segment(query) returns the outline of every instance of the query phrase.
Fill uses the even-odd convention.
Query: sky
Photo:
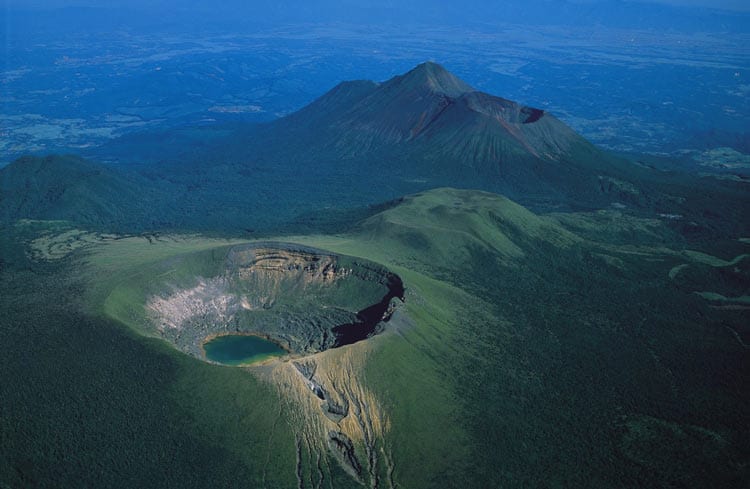
[[[750,10],[750,1],[746,0],[638,0],[643,3],[660,3],[674,6],[691,7],[702,7],[720,9],[749,12]],[[582,3],[591,4],[602,3],[602,0],[570,0],[574,3]]]
[[[719,8],[729,10],[743,11],[747,12],[750,11],[750,1],[746,0],[663,0],[653,3],[663,3],[678,6],[693,6],[715,8]]]
[[[0,9],[0,35],[3,30],[51,30],[110,29],[122,26],[144,29],[232,30],[287,25],[336,23],[374,26],[383,25],[460,27],[483,25],[514,24],[534,26],[561,26],[572,29],[597,27],[691,33],[699,32],[750,33],[750,0],[460,0],[451,2],[430,0],[245,0],[64,0],[0,0],[5,9]],[[61,7],[97,7],[94,9],[57,11]]]
[[[158,4],[168,4],[186,6],[190,6],[190,1],[160,0],[0,0],[0,4],[5,4],[6,7],[40,7],[51,8],[75,6],[102,7],[118,7],[151,6]],[[699,7],[704,7],[737,11],[750,12],[750,1],[746,0],[636,0],[640,3],[658,3],[676,6]],[[366,5],[371,6],[380,2],[373,2],[369,0],[342,0],[338,3],[349,6]],[[567,0],[572,3],[583,4],[599,4],[606,3],[612,0]],[[222,0],[214,0],[211,5],[229,4],[238,2]],[[500,5],[498,2],[484,1],[488,8]],[[242,2],[251,6],[255,3],[260,3],[256,1]],[[193,1],[194,5],[205,5],[205,2]],[[281,0],[277,3],[295,3]],[[406,4],[414,2],[405,1],[400,3]],[[624,1],[633,3],[633,0],[624,0]],[[313,4],[317,2],[308,2]]]

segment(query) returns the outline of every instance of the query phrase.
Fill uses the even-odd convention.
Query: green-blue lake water
[[[234,366],[247,364],[286,354],[286,352],[277,344],[273,342],[257,336],[247,335],[224,335],[212,339],[203,345],[207,359],[221,364]]]

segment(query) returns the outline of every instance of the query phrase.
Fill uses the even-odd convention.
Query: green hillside
[[[747,234],[749,204],[745,183],[652,168],[640,161],[623,160],[595,147],[549,113],[476,91],[435,63],[423,63],[407,73],[381,83],[364,81],[344,82],[298,112],[266,124],[177,129],[171,132],[128,137],[102,149],[99,155],[107,165],[66,155],[21,159],[0,170],[0,221],[8,223],[16,219],[65,219],[90,229],[135,232],[166,230],[221,232],[250,237],[265,233],[342,231],[378,210],[372,206],[413,193],[444,186],[477,189],[502,194],[537,212],[617,209],[637,217],[670,216],[674,228],[689,240],[711,240],[718,237],[740,237]]]
[[[156,190],[144,178],[70,155],[63,156],[54,155],[45,157],[26,157],[18,160],[0,170],[0,219],[6,223],[23,218],[31,219],[68,220],[91,227],[105,226],[140,227],[156,227],[160,224],[156,219],[157,213],[153,206],[161,204]]]
[[[313,353],[293,354],[249,368],[215,366],[188,354],[156,327],[144,330],[148,300],[216,278],[231,249],[268,249],[268,240],[236,248],[240,242],[185,235],[88,238],[66,256],[28,252],[32,247],[56,250],[55,239],[74,240],[64,229],[18,225],[3,235],[2,339],[20,345],[4,355],[0,431],[6,451],[0,462],[0,480],[12,487],[52,487],[66,481],[106,487],[163,486],[300,487],[374,487],[744,487],[750,478],[745,461],[749,446],[745,349],[750,341],[745,302],[723,303],[695,292],[742,295],[748,288],[744,242],[716,242],[713,249],[692,250],[665,221],[623,215],[613,211],[541,215],[492,193],[444,188],[413,195],[361,221],[348,234],[289,235],[273,239],[293,244],[268,254],[278,266],[249,269],[262,298],[284,290],[283,308],[296,298],[313,313],[316,296],[340,304],[363,304],[382,293],[375,285],[331,288],[317,278],[332,255],[340,256],[342,278],[358,263],[392,272],[402,279],[406,293],[378,334],[358,342]],[[301,268],[288,267],[284,252],[315,249]],[[282,311],[267,300],[268,312]]]

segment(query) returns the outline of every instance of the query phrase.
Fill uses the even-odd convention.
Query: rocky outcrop
[[[337,423],[348,416],[349,412],[349,402],[342,392],[336,391],[337,396],[333,397],[315,377],[316,368],[317,366],[315,362],[310,360],[299,362],[294,362],[294,366],[304,378],[307,385],[312,393],[322,401],[321,408],[325,416]]]

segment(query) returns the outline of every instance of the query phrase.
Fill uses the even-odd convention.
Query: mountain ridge
[[[466,110],[464,117],[485,117],[497,123],[496,131],[519,144],[538,158],[543,152],[534,146],[538,142],[534,139],[528,142],[526,135],[532,124],[539,122],[554,124],[558,130],[565,125],[543,110],[522,105],[515,102],[478,91],[452,74],[438,63],[424,62],[405,74],[396,76],[382,83],[370,83],[367,91],[361,91],[359,100],[341,99],[340,93],[351,86],[344,81],[309,105],[314,108],[339,106],[337,112],[326,112],[334,118],[325,122],[340,131],[353,131],[369,133],[375,138],[382,137],[384,143],[397,143],[414,140],[429,132],[430,127],[453,110]],[[581,142],[582,138],[569,129],[565,137]],[[303,108],[299,113],[308,114]]]
[[[501,194],[536,212],[600,209],[615,206],[648,215],[680,215],[690,233],[701,235],[701,226],[713,226],[722,214],[727,217],[721,222],[739,230],[748,205],[736,199],[744,193],[739,183],[702,180],[694,175],[664,172],[627,161],[597,148],[550,113],[475,90],[436,63],[429,62],[381,83],[362,80],[342,82],[298,112],[272,122],[248,127],[192,129],[160,137],[145,132],[146,141],[180,141],[179,151],[148,164],[103,166],[99,177],[89,171],[93,162],[76,162],[88,178],[75,182],[64,168],[73,161],[67,156],[59,168],[47,162],[38,176],[29,165],[13,164],[0,170],[0,215],[4,221],[22,218],[61,218],[91,225],[114,225],[139,231],[158,228],[183,229],[232,229],[250,232],[286,225],[332,223],[343,216],[362,218],[370,212],[367,207],[435,187],[457,187]],[[124,139],[120,144],[131,158],[138,156],[138,139]],[[69,196],[54,205],[39,196],[53,192]],[[39,201],[29,207],[24,189],[32,189]]]
[[[637,187],[631,180],[640,169],[597,148],[549,112],[475,90],[437,63],[425,62],[404,74],[379,83],[359,81],[341,83],[299,111],[235,138],[235,142],[221,149],[241,167],[259,162],[272,166],[327,167],[330,172],[353,172],[366,178],[377,172],[390,174],[390,181],[425,181],[421,188],[410,187],[406,193],[442,186],[459,186],[501,193],[532,207],[554,203],[551,208],[599,208],[618,201],[600,191],[599,177],[615,178]]]

